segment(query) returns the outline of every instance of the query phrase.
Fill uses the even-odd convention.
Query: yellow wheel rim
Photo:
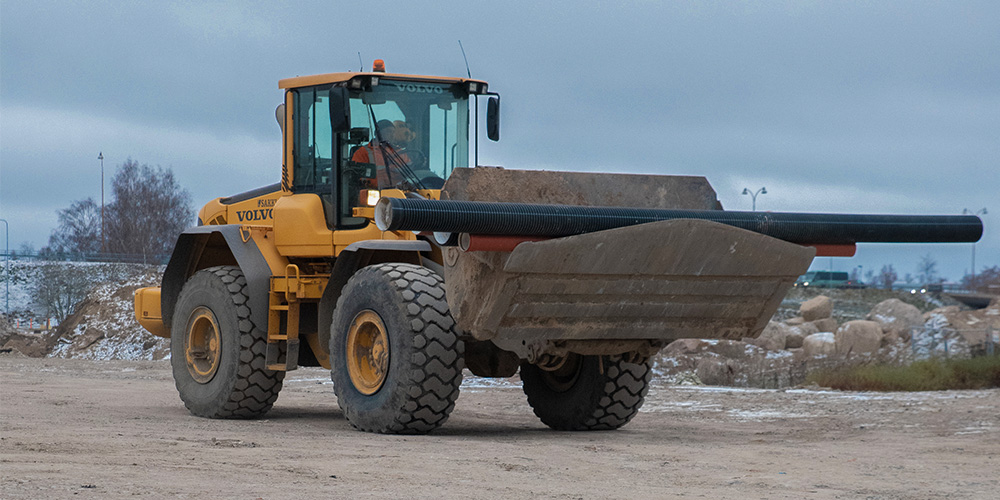
[[[389,344],[385,326],[378,314],[370,310],[361,311],[353,320],[348,333],[346,351],[346,362],[350,378],[356,389],[364,395],[371,395],[377,392],[385,381],[389,365]]]
[[[217,371],[221,353],[221,337],[217,320],[213,312],[205,307],[198,307],[192,313],[188,323],[184,346],[184,352],[188,370],[195,381],[203,384],[211,381]]]

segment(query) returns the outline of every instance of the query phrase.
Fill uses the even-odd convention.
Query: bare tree
[[[170,253],[179,234],[194,222],[194,213],[191,207],[191,195],[178,184],[171,170],[141,164],[129,158],[125,163],[120,166],[112,180],[112,193],[114,200],[108,208],[107,233],[108,249],[113,252],[151,257]]]
[[[893,284],[898,280],[898,276],[892,265],[888,264],[883,266],[879,274],[878,280],[881,285],[886,289],[891,289]]]
[[[992,266],[994,267],[985,268],[974,276],[970,275],[966,275],[962,281],[963,287],[968,290],[996,294],[1000,293],[1000,266]]]
[[[17,251],[17,254],[21,256],[32,256],[36,254],[36,250],[33,244],[29,242],[25,241],[26,242],[22,242]]]
[[[92,281],[91,276],[80,267],[69,267],[53,263],[48,263],[41,266],[38,277],[32,290],[33,308],[43,313],[45,317],[56,318],[60,323],[74,312],[77,305],[85,298]]]
[[[101,248],[100,225],[100,207],[91,197],[83,200],[78,200],[71,203],[70,207],[58,211],[58,225],[49,238],[49,250],[56,253],[87,254],[99,252]]]
[[[937,261],[929,253],[921,258],[917,270],[920,281],[924,284],[937,283]]]
[[[870,285],[874,285],[875,283],[876,271],[872,268],[868,268],[865,272],[866,283]]]

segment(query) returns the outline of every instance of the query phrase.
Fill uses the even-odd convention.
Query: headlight
[[[380,199],[380,191],[376,190],[361,190],[360,195],[360,199],[364,201],[366,205],[374,207]]]

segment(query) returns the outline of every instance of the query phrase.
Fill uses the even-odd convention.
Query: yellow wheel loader
[[[825,216],[821,214],[754,214],[724,211],[709,183],[702,177],[575,173],[470,167],[470,116],[479,117],[470,100],[487,97],[487,137],[499,138],[499,97],[480,80],[387,73],[380,65],[370,72],[322,74],[281,80],[285,100],[276,110],[283,137],[281,183],[207,203],[199,213],[199,224],[180,235],[159,287],[139,289],[134,297],[137,320],[151,333],[171,339],[171,363],[179,396],[193,415],[211,418],[255,418],[267,413],[277,399],[285,372],[304,365],[330,368],[337,400],[349,422],[360,430],[385,433],[426,433],[444,424],[454,406],[465,368],[482,377],[508,377],[520,372],[528,402],[544,424],[559,430],[617,429],[631,420],[643,402],[651,376],[650,357],[671,340],[682,338],[738,338],[758,336],[797,277],[805,273],[815,255],[851,255],[857,241],[976,241],[983,229],[976,216],[907,219],[902,216]]]

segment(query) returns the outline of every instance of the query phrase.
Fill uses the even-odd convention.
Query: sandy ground
[[[998,498],[1000,478],[1000,390],[902,394],[846,393],[815,390],[741,390],[653,385],[642,412],[623,430],[597,433],[569,433],[549,431],[533,416],[516,381],[468,380],[449,423],[431,436],[405,437],[364,434],[353,430],[338,410],[327,371],[303,368],[291,374],[269,418],[253,421],[219,421],[190,417],[176,395],[167,362],[94,361],[26,358],[0,354],[2,385],[0,418],[0,498],[346,498],[758,498],[781,499],[865,498],[869,499]]]

